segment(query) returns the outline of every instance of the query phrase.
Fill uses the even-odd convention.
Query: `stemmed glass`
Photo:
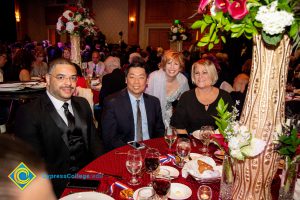
[[[182,168],[184,164],[184,159],[189,156],[191,149],[191,144],[189,139],[187,138],[178,138],[177,143],[177,144],[176,148],[177,154],[180,158],[180,162],[178,163],[178,167]]]
[[[145,164],[146,172],[149,173],[150,173],[150,179],[152,179],[153,173],[154,172],[158,169],[160,163],[159,161],[159,157],[160,153],[159,153],[158,149],[154,148],[149,148],[146,150],[145,159]]]
[[[137,200],[154,200],[155,198],[155,194],[156,194],[153,188],[151,187],[146,187],[139,189],[137,197]]]
[[[164,200],[169,198],[168,197],[168,196],[170,192],[171,183],[170,176],[170,171],[166,169],[161,169],[159,172],[159,173],[154,174],[152,181],[152,185],[157,195],[158,199]]]
[[[170,126],[168,126],[165,131],[164,138],[166,142],[167,143],[169,148],[169,152],[171,152],[172,145],[174,144],[177,138],[177,132],[175,128]]]
[[[136,174],[137,174],[141,171],[142,165],[142,156],[140,151],[138,150],[130,150],[127,155],[126,166],[127,170],[132,174],[131,178],[128,183],[128,184],[132,185],[136,185],[140,184],[140,181],[137,179]]]
[[[198,189],[197,194],[198,200],[211,200],[212,196],[212,191],[210,187],[206,185],[201,185]]]
[[[214,132],[214,130],[213,126],[202,126],[199,133],[199,138],[202,143],[203,143],[203,147],[199,150],[202,152],[206,155],[209,155],[208,150],[209,152],[208,147],[208,146],[210,142],[210,138],[211,134],[215,133]]]

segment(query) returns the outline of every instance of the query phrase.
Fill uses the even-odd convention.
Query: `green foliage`
[[[297,149],[300,144],[300,138],[297,137],[297,131],[296,129],[292,129],[291,133],[285,134],[281,134],[279,137],[280,146],[278,150],[278,153],[285,156],[289,157],[289,159],[291,159],[295,156],[296,152]]]
[[[255,35],[261,33],[264,41],[269,45],[276,46],[282,38],[284,34],[288,34],[292,41],[294,50],[300,46],[300,0],[278,0],[277,9],[286,11],[294,14],[294,21],[291,26],[286,28],[286,31],[280,34],[276,35],[269,35],[262,31],[262,23],[255,19],[260,6],[268,5],[275,0],[247,0],[247,7],[249,14],[240,20],[235,20],[227,13],[223,13],[222,11],[216,12],[216,15],[202,15],[202,20],[195,21],[192,25],[192,29],[199,29],[201,33],[204,33],[204,39],[200,37],[200,41],[198,42],[198,46],[208,46],[209,51],[212,48],[221,41],[226,44],[226,40],[223,33],[224,32],[228,32],[232,38],[237,38],[243,36],[250,40]]]
[[[224,100],[221,97],[219,101],[216,109],[218,114],[217,115],[212,117],[216,120],[215,122],[218,127],[218,128],[220,132],[223,136],[225,139],[225,132],[224,132],[227,127],[229,123],[229,119],[231,118],[232,114],[227,110],[228,106],[228,104],[225,104]]]

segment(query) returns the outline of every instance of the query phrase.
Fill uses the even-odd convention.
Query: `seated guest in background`
[[[62,54],[62,58],[63,58],[69,61],[71,60],[71,49],[67,47],[66,46],[63,50]]]
[[[149,77],[148,85],[145,92],[158,98],[159,98],[162,111],[163,121],[166,127],[170,124],[170,119],[173,113],[173,109],[172,103],[176,104],[181,94],[188,90],[189,90],[188,80],[181,72],[184,67],[184,63],[183,56],[181,53],[171,50],[167,50],[162,58],[161,65],[161,69],[156,71],[152,72]]]
[[[0,185],[1,183],[0,192],[0,199],[11,200],[17,199],[20,200],[41,200],[39,199],[56,200],[50,181],[46,178],[42,175],[46,175],[46,171],[45,166],[42,160],[32,148],[23,142],[18,139],[14,139],[6,135],[0,135],[0,163],[1,161],[0,170]],[[15,168],[20,165],[21,161],[37,176],[24,190],[20,190],[7,176],[12,173]],[[22,180],[21,175],[24,175],[24,172],[19,175],[20,176],[16,175],[16,178],[21,178],[21,181],[28,178],[27,174]]]
[[[105,66],[105,70],[107,74],[103,76],[102,81],[102,85],[99,96],[99,105],[101,106],[103,105],[103,101],[105,97],[113,93],[121,90],[125,88],[126,87],[125,78],[125,74],[120,68],[120,59],[117,57],[109,56],[104,62]]]
[[[88,76],[93,77],[102,76],[104,72],[105,68],[105,67],[104,63],[100,61],[100,53],[98,51],[94,51],[92,54],[92,61],[88,62],[88,66],[87,66],[88,68],[87,72]]]
[[[15,132],[16,136],[22,139],[31,145],[42,157],[46,163],[47,169],[50,174],[60,174],[75,173],[92,160],[93,137],[95,137],[95,128],[91,109],[88,103],[84,98],[72,96],[76,87],[77,73],[73,64],[64,59],[60,58],[50,63],[48,71],[46,75],[47,90],[43,95],[27,104],[21,106],[16,115],[16,128]],[[56,194],[58,198],[66,186],[67,180],[63,179],[51,179]]]
[[[11,81],[30,81],[31,79],[30,75],[31,67],[32,62],[34,58],[30,52],[24,49],[19,49],[21,50],[18,50],[13,58],[12,65],[13,63],[11,74]]]
[[[43,51],[37,51],[35,54],[35,62],[34,60],[31,66],[31,71],[30,73],[31,77],[44,77],[46,75],[48,68],[48,66],[46,62],[44,62],[45,56],[45,52]]]
[[[127,88],[123,90],[105,98],[104,103],[104,108],[101,121],[102,127],[102,135],[104,144],[107,151],[127,144],[128,141],[139,141],[157,137],[163,136],[164,132],[164,127],[159,99],[153,96],[143,93],[145,89],[147,81],[147,73],[145,69],[144,63],[135,62],[135,63],[129,65],[126,71],[126,78]]]
[[[5,48],[0,46],[0,82],[4,82],[4,74],[1,68],[4,67],[7,62],[7,55],[6,50]]]
[[[196,130],[200,130],[201,126],[210,125],[216,128],[214,116],[217,116],[217,112],[216,108],[219,101],[221,97],[224,101],[224,102],[229,104],[227,108],[232,109],[232,101],[229,93],[223,90],[217,88],[213,86],[216,82],[218,78],[217,71],[213,62],[207,59],[201,59],[193,64],[192,69],[192,81],[196,86],[196,88],[183,93],[179,101],[174,114],[171,119],[171,125],[175,127],[178,131],[178,133],[184,134],[191,133]]]

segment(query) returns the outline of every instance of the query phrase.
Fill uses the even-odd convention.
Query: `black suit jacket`
[[[42,157],[45,160],[47,168],[49,174],[63,174],[68,173],[70,160],[70,154],[67,135],[66,133],[67,127],[55,108],[53,104],[46,93],[38,98],[25,105],[21,106],[16,115],[16,127],[15,132],[16,136],[33,146],[33,147]],[[92,113],[89,104],[84,98],[78,97],[72,97],[71,102],[74,114],[76,127],[81,129],[84,144],[88,152],[86,156],[89,163],[93,157],[91,138],[95,136],[96,130],[93,121]],[[65,186],[66,181],[62,179],[58,180],[52,180],[57,197]]]
[[[99,96],[99,105],[102,106],[103,106],[103,102],[105,97],[109,95],[119,91],[125,88],[126,87],[125,78],[125,73],[119,69],[114,69],[112,73],[104,75],[102,79],[102,85],[101,90]]]
[[[123,90],[119,92],[107,97],[104,101],[104,109],[102,115],[102,134],[104,145],[107,151],[127,144],[128,141],[134,140],[134,118],[129,96],[127,89],[123,89]],[[152,138],[163,136],[165,127],[164,127],[159,99],[153,96],[144,93],[143,95],[145,106],[147,118],[149,135],[151,139]]]

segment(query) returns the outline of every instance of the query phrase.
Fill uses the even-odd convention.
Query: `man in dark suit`
[[[126,78],[127,88],[119,92],[107,97],[104,101],[104,109],[102,115],[102,134],[104,145],[106,150],[110,150],[127,144],[128,141],[138,141],[163,136],[164,132],[164,127],[159,99],[153,96],[144,93],[147,81],[147,75],[144,63],[140,62],[136,62],[129,65],[126,71]]]
[[[56,174],[67,175],[67,173],[75,173],[80,169],[91,161],[93,156],[92,151],[91,137],[94,137],[96,132],[93,120],[92,112],[88,103],[84,98],[72,96],[76,86],[77,77],[76,68],[68,61],[64,59],[57,59],[52,62],[46,75],[47,89],[46,93],[28,104],[24,105],[18,110],[16,118],[16,128],[15,132],[17,136],[33,146],[34,149],[42,156],[46,163],[47,169],[49,174]],[[51,179],[56,194],[58,198],[65,187],[67,182],[67,178]]]
[[[109,74],[104,75],[102,79],[102,85],[99,96],[99,105],[103,107],[103,101],[105,97],[111,94],[121,90],[125,88],[126,87],[125,78],[125,74],[120,68],[120,59],[117,57],[110,56],[104,61],[105,67],[105,71]]]

